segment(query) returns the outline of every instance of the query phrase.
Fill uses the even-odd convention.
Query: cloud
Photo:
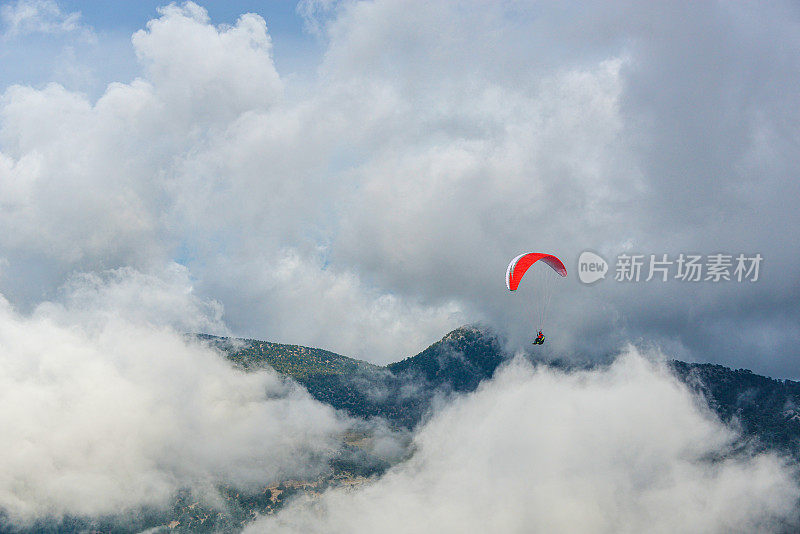
[[[0,507],[17,526],[34,519],[117,514],[143,507],[164,507],[179,489],[189,488],[199,500],[214,503],[216,484],[227,484],[244,489],[292,477],[312,477],[327,466],[326,460],[338,449],[340,436],[347,423],[327,407],[314,401],[302,388],[268,371],[245,373],[233,368],[222,356],[167,326],[169,313],[177,317],[178,325],[198,327],[217,323],[219,314],[214,304],[204,305],[187,290],[180,270],[162,281],[128,270],[109,273],[104,277],[84,276],[72,280],[61,301],[43,303],[30,315],[19,315],[4,298],[0,303],[0,416],[4,431],[0,437]]]
[[[276,259],[265,259],[265,263],[228,262],[215,266],[215,271],[227,273],[224,279],[213,278],[215,293],[233,290],[245,294],[250,287],[258,291],[242,303],[241,310],[227,310],[225,317],[234,322],[268,322],[272,340],[322,347],[350,356],[382,364],[401,359],[441,337],[442,333],[457,327],[465,322],[464,310],[455,302],[445,302],[438,306],[426,306],[414,300],[379,291],[361,281],[353,272],[321,268],[319,260],[303,258],[295,250],[289,249]],[[333,338],[330,332],[338,332]],[[232,284],[230,278],[238,280]]]
[[[314,35],[318,36],[322,36],[322,29],[326,21],[326,17],[332,13],[337,4],[337,0],[302,0],[297,3],[296,11],[302,18],[304,22],[304,29]]]
[[[133,36],[134,47],[148,71],[150,79],[111,84],[101,98],[92,104],[87,97],[52,83],[41,90],[20,86],[9,87],[2,99],[0,140],[3,150],[3,224],[7,231],[2,246],[13,253],[44,253],[49,260],[74,268],[89,270],[125,266],[140,267],[155,258],[159,260],[180,240],[167,226],[170,207],[184,191],[170,188],[171,162],[187,152],[196,150],[209,128],[222,128],[243,112],[267,107],[279,97],[280,87],[271,58],[271,46],[262,18],[244,15],[235,26],[219,30],[203,22],[204,11],[190,3],[181,8],[173,6],[163,9],[161,17]]]
[[[94,39],[93,33],[90,29],[81,24],[80,20],[81,16],[80,12],[64,13],[55,0],[19,0],[15,2],[6,4],[0,8],[0,18],[6,28],[4,36],[7,38],[34,33],[57,34],[79,33],[83,39]]]
[[[203,332],[222,335],[230,335],[222,319],[223,309],[219,302],[200,298],[195,291],[186,268],[177,264],[169,264],[158,274],[148,274],[129,268],[121,268],[98,273],[80,273],[71,277],[59,291],[60,297],[59,301],[40,303],[35,310],[35,314],[43,314],[64,324],[75,323],[89,327],[94,324],[103,326],[109,321],[122,317],[125,321],[139,325],[160,328],[169,327],[178,332]]]
[[[140,62],[146,67],[148,79],[152,81],[165,101],[171,103],[170,112],[183,120],[202,124],[205,119],[213,119],[212,124],[234,118],[244,111],[268,107],[280,96],[281,83],[272,60],[272,44],[263,18],[254,14],[241,15],[234,26],[216,28],[209,23],[207,12],[195,3],[187,2],[180,7],[174,4],[159,9],[160,17],[149,21],[146,30],[140,30],[133,35],[132,42]]]
[[[792,469],[779,457],[769,454],[747,455],[730,453],[736,434],[721,424],[687,389],[658,365],[631,349],[605,369],[565,373],[516,360],[482,388],[442,410],[415,435],[416,454],[381,477],[356,489],[330,489],[318,499],[297,501],[274,517],[262,518],[246,532],[462,532],[466,531],[669,532],[684,531],[725,532],[777,531],[797,521],[796,503],[800,492]]]
[[[501,279],[509,259],[528,249],[559,254],[571,270],[582,250],[591,249],[611,261],[622,251],[647,253],[762,253],[763,277],[756,284],[617,283],[607,279],[587,289],[570,276],[555,293],[547,325],[549,346],[557,355],[602,357],[632,339],[663,345],[681,357],[751,367],[762,373],[793,376],[792,357],[800,337],[797,281],[792,275],[797,256],[790,228],[798,220],[792,201],[797,195],[796,85],[800,56],[796,43],[797,13],[788,3],[757,10],[744,6],[716,5],[697,9],[681,4],[643,8],[626,4],[586,3],[578,9],[520,3],[404,2],[381,0],[373,2],[303,2],[297,9],[318,27],[326,50],[316,71],[292,80],[282,78],[272,59],[272,40],[263,17],[245,13],[232,26],[215,26],[203,8],[191,2],[164,7],[131,41],[143,72],[131,83],[113,83],[95,100],[57,85],[7,88],[0,104],[0,256],[5,260],[0,289],[16,306],[28,311],[48,298],[75,272],[93,273],[128,267],[156,276],[170,261],[185,265],[198,295],[224,304],[226,325],[238,335],[314,344],[383,362],[420,350],[458,320],[490,322],[520,347],[536,326],[529,318],[533,293],[504,293]],[[290,279],[278,276],[293,265]]]

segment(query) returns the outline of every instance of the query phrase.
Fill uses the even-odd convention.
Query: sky
[[[662,347],[679,358],[747,367],[773,376],[797,378],[798,284],[791,227],[797,222],[796,138],[797,10],[792,3],[777,3],[764,10],[738,6],[676,4],[643,10],[629,4],[440,3],[411,10],[390,2],[237,2],[174,5],[37,1],[3,3],[2,136],[4,211],[0,292],[24,312],[55,297],[71,276],[130,267],[156,276],[176,263],[186,268],[195,294],[224,306],[224,321],[233,334],[320,346],[382,364],[415,353],[460,323],[484,321],[506,335],[513,347],[523,347],[532,329],[537,287],[506,295],[500,280],[506,263],[520,252],[543,251],[560,255],[574,275],[557,285],[547,323],[551,352],[563,357],[600,357],[630,342]],[[677,260],[680,254],[762,257],[758,281],[686,282],[674,278],[634,282],[613,280],[620,253]],[[574,277],[580,252],[596,251],[609,262],[610,276],[590,287]]]
[[[183,268],[190,286],[177,289],[222,307],[222,324],[233,335],[317,346],[383,364],[414,354],[462,323],[480,322],[496,328],[515,350],[525,347],[534,330],[546,326],[548,355],[594,360],[616,352],[627,343],[658,347],[676,358],[721,363],[779,377],[800,378],[795,355],[800,335],[795,241],[791,230],[797,223],[797,76],[800,64],[797,5],[779,2],[763,10],[743,5],[664,3],[647,10],[630,3],[439,3],[411,8],[398,2],[234,2],[170,4],[17,0],[3,3],[0,89],[1,294],[23,314],[61,297],[74,278],[87,274],[107,277],[126,269],[160,280]],[[572,275],[556,283],[545,325],[533,319],[540,296],[532,282],[513,294],[502,289],[507,261],[526,250],[561,256]],[[706,270],[715,253],[728,258],[732,280],[676,280],[679,256],[697,255]],[[578,280],[578,256],[589,249],[609,264],[607,277],[590,286]],[[645,262],[639,282],[615,280],[622,255],[640,255]],[[733,263],[740,255],[747,260],[761,256],[757,275],[737,281]],[[651,259],[668,255],[668,278],[646,280]]]
[[[477,391],[445,406],[413,435],[415,455],[360,491],[328,491],[315,506],[298,501],[277,517],[252,524],[254,531],[374,531],[406,524],[386,517],[431,517],[430,531],[461,531],[486,519],[475,512],[488,505],[508,532],[528,529],[594,531],[765,531],[796,518],[796,466],[769,452],[729,455],[738,432],[723,425],[658,363],[669,358],[718,363],[776,377],[800,378],[796,357],[800,334],[800,288],[797,241],[800,153],[800,13],[796,3],[596,2],[326,0],[183,3],[14,0],[0,2],[0,428],[0,509],[15,521],[71,515],[93,516],[167,504],[180,487],[213,503],[217,484],[246,488],[321,473],[351,421],[267,369],[247,375],[183,334],[201,332],[315,346],[383,365],[413,355],[458,326],[478,322],[496,329],[512,351],[528,349],[537,328],[545,327],[544,356],[586,361],[621,354],[613,365],[572,373],[536,368],[518,358]],[[510,293],[502,280],[509,260],[530,250],[562,257],[570,275],[555,280],[545,325],[535,320],[540,294],[531,276]],[[758,272],[721,281],[676,279],[679,257],[699,256],[705,270],[718,255],[761,259]],[[670,260],[666,279],[615,280],[626,255]],[[579,259],[588,250],[609,264],[605,279],[581,283]],[[408,439],[383,428],[388,442]]]

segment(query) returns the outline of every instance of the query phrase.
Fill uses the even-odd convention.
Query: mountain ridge
[[[490,379],[502,363],[511,357],[494,331],[478,325],[466,325],[450,332],[417,354],[382,367],[322,349],[250,339],[227,338],[205,334],[188,335],[220,351],[234,365],[247,372],[269,367],[303,385],[316,399],[359,419],[380,417],[397,427],[410,429],[424,422],[438,398],[474,391],[483,380]],[[188,488],[180,491],[166,510],[144,508],[99,518],[81,517],[45,518],[29,525],[10,525],[0,510],[0,533],[45,532],[240,532],[257,516],[274,514],[296,495],[303,494],[313,497],[328,488],[364,484],[394,464],[362,447],[372,425],[368,423],[361,427],[357,424],[343,439],[342,448],[329,462],[329,470],[313,480],[268,481],[252,491],[244,491],[222,484],[217,487],[220,502],[201,504]],[[674,375],[706,402],[722,421],[740,429],[743,437],[730,454],[735,455],[743,448],[770,449],[800,460],[800,383],[757,375],[746,369],[732,369],[721,365],[688,363],[674,360],[667,363]],[[586,365],[538,361],[566,373],[593,368]],[[786,526],[785,532],[793,532],[792,526]]]
[[[413,428],[425,420],[436,398],[474,391],[482,381],[492,378],[500,365],[512,357],[504,348],[499,336],[492,328],[471,323],[455,329],[417,354],[383,366],[379,366],[321,349],[253,340],[235,340],[243,345],[230,344],[224,354],[233,363],[249,371],[267,365],[299,382],[318,400],[359,418],[382,417],[397,427]],[[800,382],[763,376],[746,369],[734,369],[719,364],[693,363],[671,360],[666,363],[672,373],[692,391],[703,398],[722,422],[741,428],[743,436],[762,448],[770,448],[800,459]],[[536,361],[568,372],[575,367],[561,361]],[[223,338],[203,334],[202,338],[213,342],[220,349]]]
[[[454,330],[416,355],[382,366],[347,357],[324,349],[239,338],[229,338],[195,333],[195,337],[221,351],[228,360],[244,370],[250,371],[267,366],[301,384],[318,400],[359,418],[382,417],[395,426],[411,429],[422,421],[436,398],[474,390],[481,381],[491,377],[496,369],[507,357],[496,333],[487,327],[476,325],[465,325]]]

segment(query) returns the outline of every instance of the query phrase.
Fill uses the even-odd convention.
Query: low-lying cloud
[[[795,469],[777,455],[731,453],[738,434],[720,423],[702,402],[660,366],[631,349],[607,368],[567,373],[518,361],[504,368],[495,379],[439,412],[415,437],[416,454],[381,477],[356,489],[331,489],[318,499],[297,501],[276,516],[259,520],[247,532],[666,532],[773,532],[796,525],[799,490]]]
[[[314,401],[302,388],[268,370],[248,374],[234,368],[220,354],[185,337],[181,330],[174,329],[164,310],[176,307],[176,326],[216,324],[213,305],[202,307],[178,275],[172,280],[154,280],[137,272],[108,272],[104,279],[80,276],[65,290],[61,301],[41,304],[29,315],[20,314],[4,299],[0,300],[0,456],[0,508],[15,525],[34,519],[116,514],[145,507],[164,507],[179,489],[189,489],[205,502],[213,502],[218,483],[245,489],[288,478],[316,476],[338,448],[347,421],[326,406]]]

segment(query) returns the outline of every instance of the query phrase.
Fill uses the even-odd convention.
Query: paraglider
[[[544,336],[541,330],[540,329],[536,338],[533,342],[533,344],[537,344],[540,345],[544,344],[545,337]]]
[[[517,290],[523,277],[529,270],[536,275],[528,277],[534,279],[532,286],[535,292],[535,298],[534,302],[537,313],[539,332],[532,344],[543,345],[545,339],[542,330],[551,296],[552,282],[555,277],[552,271],[563,277],[567,277],[567,271],[562,261],[555,256],[548,254],[531,252],[522,254],[514,258],[508,265],[506,276],[506,286],[511,291]]]

